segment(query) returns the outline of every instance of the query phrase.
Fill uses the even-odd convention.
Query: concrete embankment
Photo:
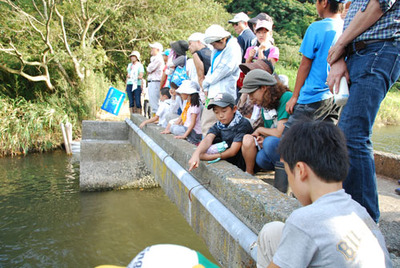
[[[254,242],[259,231],[265,223],[276,220],[285,221],[292,211],[301,206],[297,200],[281,193],[273,187],[259,179],[247,174],[224,160],[210,165],[202,161],[199,167],[189,174],[186,170],[188,161],[196,147],[183,140],[174,139],[172,135],[160,135],[161,128],[154,125],[148,125],[141,131],[137,126],[145,119],[138,115],[132,115],[131,119],[126,122],[102,122],[84,121],[81,154],[81,190],[88,190],[117,188],[137,177],[136,173],[138,168],[129,169],[136,160],[145,163],[147,169],[151,171],[170,199],[175,203],[182,214],[195,231],[203,238],[212,254],[222,267],[255,267],[255,253]],[[113,169],[112,165],[107,164],[107,159],[118,162],[118,169]],[[103,144],[111,143],[108,149],[112,152],[105,152],[106,148]],[[139,157],[130,155],[132,151],[138,152]]]

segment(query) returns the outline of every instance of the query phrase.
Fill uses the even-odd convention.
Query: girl
[[[197,144],[201,141],[202,137],[201,130],[200,113],[201,115],[201,104],[199,94],[199,85],[191,80],[186,80],[182,82],[182,85],[175,91],[180,94],[183,101],[187,101],[184,109],[180,117],[168,128],[161,133],[165,134],[170,133],[174,134],[176,139],[187,139],[190,143]]]
[[[246,51],[244,58],[246,59],[246,63],[250,63],[254,60],[259,59],[267,59],[274,65],[279,59],[279,49],[273,45],[274,42],[272,36],[272,30],[273,22],[271,21],[262,20],[258,21],[255,29],[257,41],[257,45],[249,47]]]

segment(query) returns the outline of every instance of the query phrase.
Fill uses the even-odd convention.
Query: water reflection
[[[33,155],[23,158],[5,158],[0,160],[0,267],[91,267],[102,264],[126,265],[135,255],[148,245],[163,243],[171,243],[183,245],[199,251],[211,259],[210,255],[205,245],[192,230],[160,188],[142,191],[136,190],[115,191],[91,193],[79,193],[79,163],[73,163],[62,151],[49,154]]]

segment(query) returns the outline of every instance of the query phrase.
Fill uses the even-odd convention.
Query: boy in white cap
[[[233,27],[235,31],[238,35],[237,40],[241,48],[242,52],[242,63],[246,62],[245,61],[244,56],[247,49],[249,47],[252,45],[252,41],[255,37],[255,35],[252,30],[248,27],[248,23],[249,17],[244,12],[240,12],[234,16],[234,18],[228,21]]]
[[[128,65],[127,69],[126,90],[129,101],[129,105],[130,113],[137,113],[141,114],[141,99],[140,101],[142,89],[141,84],[142,86],[142,80],[144,73],[144,68],[140,61],[140,53],[137,51],[133,51],[129,56],[131,61]]]
[[[163,50],[163,46],[157,42],[149,45],[151,49],[151,54],[150,63],[147,68],[148,75],[147,80],[148,78],[148,85],[149,103],[152,109],[152,113],[156,113],[158,107],[158,103],[160,96],[160,83],[165,63],[161,54]]]
[[[205,43],[213,45],[213,48],[211,58],[211,66],[203,82],[202,86],[204,91],[207,96],[206,105],[219,93],[229,93],[236,101],[237,94],[236,85],[237,79],[238,81],[240,71],[238,66],[241,62],[241,49],[236,39],[219,25],[211,25],[205,32]],[[217,121],[212,111],[204,108],[202,116],[202,132],[204,137],[207,133],[208,129]]]

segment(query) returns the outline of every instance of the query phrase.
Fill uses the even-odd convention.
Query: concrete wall
[[[384,176],[398,180],[400,180],[400,156],[389,153],[382,152],[378,151],[374,151],[374,155],[375,163],[376,173]]]
[[[140,161],[140,157],[135,151],[128,139],[129,129],[125,122],[111,122],[89,121],[83,121],[82,126],[82,130],[80,176],[80,191],[95,191],[113,189],[123,186],[141,177],[140,171],[137,167],[141,165]]]
[[[292,211],[300,206],[298,201],[283,194],[268,184],[243,172],[239,169],[225,161],[221,161],[213,164],[201,163],[199,167],[191,173],[195,178],[249,228],[256,234],[266,222],[277,220],[284,221]],[[243,249],[205,209],[196,199],[190,200],[188,196],[190,189],[185,188],[178,179],[156,154],[134,131],[130,129],[129,140],[141,155],[149,170],[153,173],[168,196],[177,206],[186,219],[193,228],[205,241],[214,257],[224,267],[255,267],[255,261],[245,252],[249,249]],[[143,130],[147,135],[183,167],[188,168],[188,161],[196,147],[183,140],[174,139],[172,135],[160,135],[161,128],[154,125],[147,125]],[[131,118],[134,124],[139,125],[144,118],[133,114]]]

